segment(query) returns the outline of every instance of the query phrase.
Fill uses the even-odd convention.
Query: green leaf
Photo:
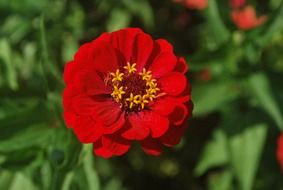
[[[230,33],[229,31],[224,24],[224,23],[220,16],[217,3],[219,1],[213,0],[208,0],[209,4],[206,12],[207,26],[207,31],[209,34],[209,38],[210,40],[213,44],[213,49],[215,49],[224,43],[228,41],[230,37]]]
[[[248,87],[252,95],[252,98],[256,98],[256,101],[257,99],[259,105],[266,111],[275,122],[280,129],[283,130],[283,116],[272,92],[272,90],[270,86],[269,81],[267,77],[264,73],[260,72],[253,75],[249,78],[249,85]]]
[[[255,177],[257,171],[258,165],[260,159],[267,133],[267,126],[263,123],[258,123],[260,124],[255,124],[251,126],[247,126],[245,130],[231,137],[229,145],[230,149],[231,159],[231,163],[233,170],[242,190],[251,190],[252,188]]]
[[[109,20],[107,22],[107,30],[110,32],[127,27],[129,24],[131,19],[131,15],[126,11],[119,8],[116,8],[111,11]]]
[[[33,134],[25,133],[25,130],[31,130],[30,133],[37,132],[37,130],[48,129],[46,128],[52,129],[48,127],[48,122],[50,122],[52,117],[50,110],[47,105],[41,102],[37,101],[27,101],[26,104],[20,104],[15,103],[20,107],[16,108],[7,104],[7,108],[13,110],[7,114],[3,113],[3,118],[0,117],[0,123],[1,123],[0,127],[1,133],[0,132],[1,143],[12,143],[11,147],[21,146],[25,146],[25,144],[16,144],[10,139],[16,138],[18,134],[20,138],[22,134],[23,139]],[[3,146],[2,150],[10,148]],[[34,129],[27,129],[30,127],[34,127]],[[36,139],[30,139],[36,141],[37,137]],[[28,141],[24,143],[29,143]],[[38,133],[40,134],[40,130]],[[1,108],[0,111],[1,114]],[[5,109],[2,110],[5,111]]]
[[[0,47],[1,51],[0,52],[0,65],[1,63],[1,59],[4,64],[6,68],[6,79],[10,88],[14,90],[15,90],[18,88],[17,75],[16,69],[14,63],[13,65],[12,57],[12,53],[10,44],[8,40],[6,39],[0,39]]]
[[[132,14],[137,16],[142,20],[144,25],[148,28],[152,28],[154,25],[154,13],[148,1],[148,0],[137,1],[127,0],[122,0],[122,1],[124,5]]]
[[[70,172],[68,172],[65,177],[62,187],[62,190],[67,190],[71,189],[72,179],[73,181],[74,176],[74,172],[72,171]]]
[[[94,164],[94,157],[92,149],[92,145],[85,145],[84,147],[85,155],[83,161],[84,169],[86,176],[86,177],[88,184],[89,189],[95,190],[99,190],[100,188],[99,179],[97,173],[96,174],[93,162]]]
[[[36,190],[39,188],[36,188],[36,187],[31,180],[31,178],[30,178],[23,173],[21,172],[16,172],[14,176],[13,180],[10,187],[9,186],[9,190]]]
[[[226,169],[226,170],[219,172],[211,174],[209,177],[208,189],[211,190],[231,190],[233,185],[233,174],[230,169]]]
[[[2,27],[2,29],[3,33],[7,35],[13,44],[19,43],[28,33],[31,30],[32,22],[29,22],[29,20],[21,16],[14,14],[16,15],[9,16],[5,21]]]
[[[37,124],[29,126],[26,128],[22,128],[25,130],[20,131],[7,139],[8,140],[1,140],[0,143],[0,152],[9,152],[16,151],[21,149],[25,149],[29,147],[35,147],[33,146],[41,147],[46,146],[53,142],[54,142],[54,134],[56,134],[56,130],[43,123],[44,124]]]
[[[283,24],[282,26],[283,18],[283,3],[281,0],[281,4],[278,9],[270,18],[267,24],[267,28],[266,26],[264,31],[263,29],[262,35],[257,39],[257,43],[261,45],[265,45],[269,44],[273,37],[280,33],[283,29]]]
[[[222,166],[228,163],[229,159],[228,156],[229,158],[227,147],[228,142],[227,141],[225,133],[221,130],[216,130],[213,135],[213,138],[208,142],[207,142],[206,146],[196,167],[194,173],[198,176],[202,175],[209,169],[214,168],[212,167]]]
[[[42,73],[43,77],[45,80],[46,90],[49,91],[49,86],[47,78],[47,75],[50,75],[56,79],[57,79],[58,82],[61,82],[60,73],[59,74],[57,67],[56,69],[56,64],[52,63],[49,52],[47,36],[46,35],[45,22],[44,15],[41,15],[40,20],[40,26],[39,30],[40,38],[41,56],[41,61],[40,61],[42,68]]]
[[[13,179],[13,173],[6,170],[1,169],[0,176],[0,189],[8,189],[8,188],[10,185]]]
[[[222,107],[233,100],[237,97],[239,93],[234,83],[230,82],[226,82],[220,81],[222,82],[208,84],[206,85],[195,86],[195,87],[192,92],[193,93],[192,97],[193,97],[195,108],[194,106],[193,114],[197,116],[221,109]]]

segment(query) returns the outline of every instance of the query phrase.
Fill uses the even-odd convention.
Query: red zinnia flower
[[[256,12],[254,8],[255,7],[248,5],[250,6],[247,6],[243,9],[237,9],[233,10],[231,16],[233,21],[237,26],[240,29],[244,30],[248,30],[256,27],[263,24],[266,21],[267,17],[265,16],[256,17]]]
[[[132,141],[136,140],[141,144],[144,151],[149,154],[155,155],[159,155],[163,145],[168,146],[172,146],[178,143],[186,127],[186,118],[191,117],[192,107],[190,99],[190,85],[184,75],[188,69],[184,58],[174,56],[172,46],[164,39],[154,40],[148,35],[144,33],[139,29],[129,28],[110,33],[105,33],[93,41],[82,45],[74,57],[74,60],[67,63],[64,73],[64,80],[66,84],[63,97],[64,111],[64,118],[67,126],[73,128],[74,132],[82,143],[93,143],[94,150],[95,154],[102,156],[106,158],[116,155],[121,155],[128,151]]]
[[[280,165],[280,166],[283,173],[283,133],[279,136],[278,140],[277,151],[277,159]]]
[[[242,6],[246,3],[246,0],[230,0],[230,4],[232,8],[238,8]]]

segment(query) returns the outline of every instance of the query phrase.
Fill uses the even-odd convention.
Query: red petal
[[[162,53],[172,53],[173,55],[173,48],[171,44],[167,41],[163,39],[159,39],[154,41],[154,44],[151,55],[150,56],[148,59],[146,66],[146,68],[150,68],[156,57],[160,55]]]
[[[112,45],[120,51],[123,55],[126,61],[127,62],[131,62],[131,58],[132,58],[134,42],[137,34],[142,33],[142,32],[140,29],[136,28],[127,28],[129,29],[124,29],[116,31],[111,34],[111,41]]]
[[[152,109],[157,113],[163,116],[166,116],[173,112],[175,105],[174,101],[170,101],[169,99],[165,98],[163,99],[157,99],[153,105],[152,104]]]
[[[96,110],[94,114],[96,116],[107,125],[111,125],[112,124],[117,120],[119,115],[120,115],[121,111],[119,104],[116,103],[110,100],[108,100],[106,101],[98,102],[97,101],[95,106]]]
[[[116,71],[118,69],[120,62],[119,55],[118,53],[110,44],[101,42],[100,44],[94,47],[92,47],[92,52],[91,50],[92,57],[91,61],[89,61],[87,66],[86,68],[90,70],[95,70],[99,71],[103,73],[107,73]]]
[[[167,40],[163,39],[157,39],[155,42],[158,44],[159,50],[160,53],[167,52],[173,53],[173,48],[172,46]]]
[[[175,96],[172,96],[166,97],[168,100],[179,103],[183,103],[187,102],[191,100],[191,86],[188,82],[187,85],[183,92]]]
[[[75,75],[73,74],[78,71],[80,69],[84,67],[85,67],[89,60],[91,56],[90,49],[91,51],[91,43],[86,43],[82,45],[76,53],[74,57],[74,63],[72,67],[73,73],[72,72],[71,77]]]
[[[97,73],[98,72],[92,71],[92,72],[87,70],[87,71],[84,70],[79,73],[78,73],[76,78],[75,79],[75,83],[79,86],[83,87],[84,88],[84,92],[88,95],[94,95],[105,94],[109,94],[111,93],[111,89],[107,86],[106,85],[103,80]]]
[[[187,84],[187,80],[185,76],[182,74],[176,72],[172,72],[164,76],[158,80],[159,83],[163,92],[164,92],[168,95],[174,96],[179,94],[185,90]]]
[[[121,112],[119,116],[118,115],[118,119],[114,122],[116,123],[111,124],[110,126],[106,126],[104,130],[105,132],[105,134],[110,134],[118,130],[122,127],[123,127],[123,126],[125,122],[125,113],[123,112]]]
[[[128,129],[124,132],[122,133],[122,137],[123,137],[129,140],[142,140],[146,138],[149,134],[150,132],[149,128],[145,125],[143,125],[143,121],[141,121],[141,117],[138,116],[138,114],[134,113],[133,114],[129,114],[127,118],[128,118]]]
[[[144,151],[146,153],[150,155],[159,156],[161,154],[162,150],[162,144],[157,140],[150,138],[148,138],[142,141],[141,142],[142,148]]]
[[[177,60],[175,55],[171,53],[165,52],[160,54],[155,58],[155,59],[149,69],[152,73],[154,78],[158,78],[170,72],[175,68]]]
[[[184,133],[187,126],[187,123],[184,124],[180,126],[171,126],[169,130],[160,138],[159,137],[160,142],[166,146],[168,146],[170,147],[175,145],[179,143]]]
[[[188,70],[188,66],[184,58],[183,57],[179,57],[178,60],[178,61],[175,68],[174,69],[175,72],[179,72],[183,74],[185,74]]]
[[[71,127],[72,128],[76,123],[77,119],[77,115],[70,111],[64,111],[63,114],[64,120],[66,123],[67,127]]]
[[[92,116],[96,119],[102,122],[105,126],[105,133],[112,133],[120,129],[125,122],[124,116],[124,112],[122,112],[119,106],[120,105],[115,102],[114,102],[111,100],[107,100],[100,102],[96,102],[94,115]]]
[[[175,125],[181,125],[184,121],[188,115],[188,111],[186,106],[183,104],[178,104],[174,109],[174,111],[170,114],[169,119],[171,124],[172,123]]]
[[[98,140],[103,134],[103,128],[101,124],[102,123],[95,122],[91,117],[85,116],[79,118],[77,123],[73,128],[74,131],[80,142],[85,143],[92,143]]]
[[[151,37],[148,35],[143,33],[137,35],[135,43],[135,48],[133,54],[133,58],[132,62],[137,64],[137,71],[140,72],[144,67],[153,49],[153,41]]]
[[[101,42],[105,42],[109,41],[109,35],[110,34],[104,33],[96,39],[89,43],[86,43],[82,45],[76,53],[74,57],[74,61],[72,61],[68,63],[65,65],[64,74],[64,81],[67,83],[72,83],[75,73],[84,68],[90,63],[88,62],[92,62],[92,55],[91,50],[98,46]]]
[[[81,95],[74,98],[73,97],[72,103],[72,107],[77,115],[92,115],[95,109],[95,102],[89,97],[85,95]]]
[[[63,93],[63,103],[64,109],[71,109],[71,104],[73,97],[74,97],[82,93],[84,91],[81,88],[72,84],[68,85],[67,86],[64,90]]]
[[[154,138],[160,137],[161,136],[165,133],[169,126],[169,120],[166,118],[162,117],[158,114],[152,111],[142,111],[137,114],[137,120],[139,120],[140,125],[145,127],[149,128],[151,132],[151,136]]]
[[[63,76],[65,83],[71,83],[72,81],[73,71],[74,63],[75,62],[71,61],[67,63],[66,63],[64,68],[64,72]]]
[[[105,158],[109,158],[112,156],[119,156],[124,154],[129,150],[130,146],[130,141],[126,140],[122,138],[118,135],[117,134],[113,134],[113,135],[102,136],[101,140],[94,142],[94,147],[93,145],[94,153],[97,155],[101,156]]]

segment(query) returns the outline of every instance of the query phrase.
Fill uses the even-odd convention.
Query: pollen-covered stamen
[[[160,89],[158,87],[157,80],[152,77],[151,72],[144,69],[140,73],[136,73],[137,71],[135,62],[134,64],[127,63],[127,65],[123,67],[123,73],[118,68],[115,73],[110,73],[111,82],[108,84],[112,85],[112,91],[111,95],[116,102],[120,103],[122,108],[127,112],[136,111],[140,111],[146,108],[150,102],[154,101],[154,99],[158,98],[160,94],[164,95],[164,93],[159,93]]]
[[[142,79],[147,81],[151,79],[152,78],[151,71],[147,71],[145,70],[147,69],[143,68],[142,72],[139,73],[140,76],[142,76]]]
[[[134,73],[138,70],[134,67],[136,67],[136,63],[135,63],[131,65],[128,61],[127,66],[124,66],[123,68],[128,71],[129,75],[130,73]]]
[[[119,87],[115,85],[112,87],[114,87],[113,92],[112,91],[111,95],[115,100],[117,102],[122,99],[122,95],[126,93],[125,92],[123,89],[123,86]]]
[[[112,77],[112,82],[118,81],[122,81],[123,79],[124,73],[120,73],[119,69],[117,69],[115,73],[110,73],[110,74]]]

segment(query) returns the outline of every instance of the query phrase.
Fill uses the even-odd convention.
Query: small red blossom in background
[[[181,3],[188,8],[191,9],[204,10],[208,5],[208,0],[173,0],[177,3]]]
[[[230,6],[233,8],[238,8],[245,5],[246,1],[247,0],[230,0]]]
[[[283,133],[279,136],[278,140],[277,149],[277,159],[279,164],[281,168],[282,173],[283,171]]]
[[[264,16],[257,17],[256,12],[253,6],[249,5],[241,9],[234,9],[231,14],[232,19],[234,23],[239,29],[246,30],[252,29],[258,26],[263,24],[267,19],[267,18],[268,17]]]
[[[201,71],[197,73],[197,79],[201,81],[206,82],[212,79],[212,75],[210,69],[205,69],[201,70]]]
[[[153,40],[150,36],[139,29],[135,28],[129,28],[110,33],[104,33],[96,39],[81,46],[75,55],[74,60],[69,62],[65,67],[64,78],[66,85],[63,96],[64,116],[65,121],[68,127],[72,128],[81,143],[93,143],[94,154],[107,158],[122,155],[128,151],[132,141],[138,141],[146,153],[153,155],[160,155],[163,146],[172,146],[177,144],[182,136],[187,125],[187,118],[191,117],[192,107],[190,95],[191,87],[185,76],[188,69],[186,62],[182,57],[178,57],[173,53],[173,49],[170,43],[163,39]]]

